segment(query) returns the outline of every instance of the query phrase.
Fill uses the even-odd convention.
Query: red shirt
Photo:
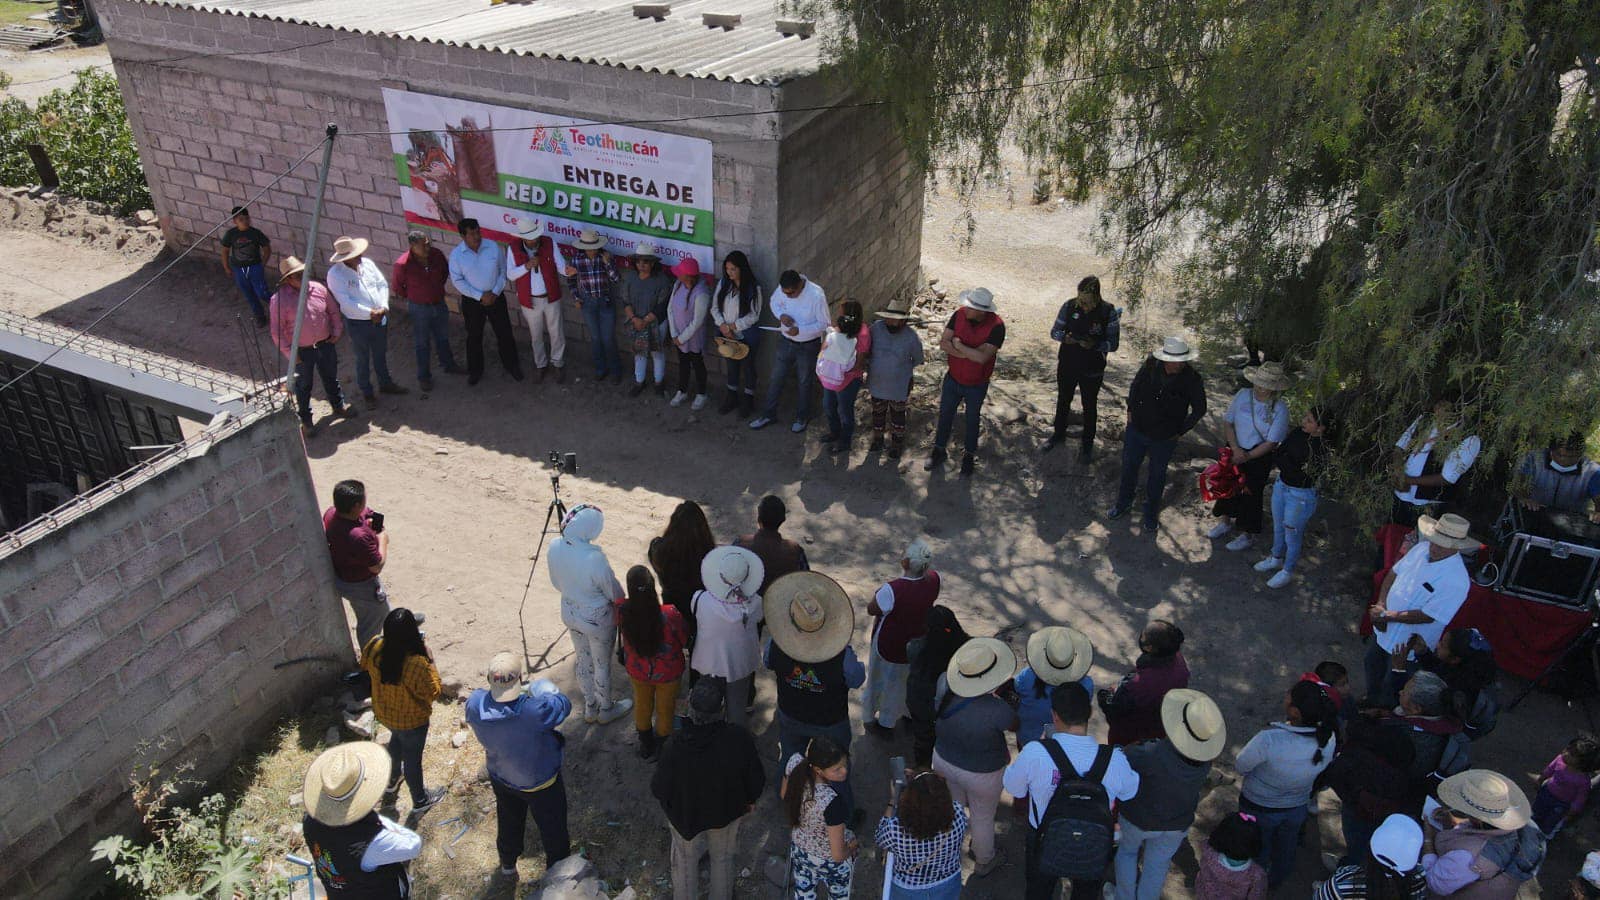
[[[439,249],[430,246],[426,260],[415,260],[409,250],[399,256],[393,265],[390,282],[394,294],[412,303],[423,305],[434,305],[443,301],[445,294],[445,285],[449,276],[447,259]]]
[[[331,507],[324,512],[323,520],[325,535],[337,579],[348,582],[363,582],[376,577],[370,569],[382,562],[378,535],[370,529],[368,517],[364,514],[360,523],[338,516],[335,508]]]
[[[681,678],[686,667],[686,647],[689,637],[687,625],[680,611],[671,605],[663,605],[661,609],[663,630],[661,643],[653,656],[645,657],[637,654],[624,637],[622,641],[624,651],[625,669],[631,678],[642,683],[657,684],[670,683]],[[621,621],[621,611],[626,599],[615,601],[618,625]]]

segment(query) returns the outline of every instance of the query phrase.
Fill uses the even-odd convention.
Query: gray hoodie
[[[613,603],[625,595],[604,553],[594,542],[603,530],[603,514],[596,506],[580,505],[567,515],[560,538],[553,542],[548,552],[547,561],[551,583],[561,594],[561,605],[563,621],[573,618],[595,627],[601,627],[614,621]]]

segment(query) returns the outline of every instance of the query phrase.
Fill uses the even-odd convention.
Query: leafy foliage
[[[25,149],[36,142],[45,148],[59,176],[61,194],[114,206],[118,215],[127,215],[152,203],[115,76],[97,69],[81,70],[70,87],[55,90],[41,98],[34,108],[14,97],[0,101],[0,182],[13,187],[37,184],[37,175]]]
[[[1310,374],[1300,390],[1325,397],[1342,390],[1350,399],[1341,473],[1370,482],[1359,493],[1379,497],[1389,444],[1439,397],[1457,398],[1487,451],[1476,472],[1558,434],[1591,428],[1600,393],[1600,314],[1595,277],[1600,268],[1600,5],[1580,0],[1416,0],[1377,4],[1358,0],[1195,0],[1181,4],[1131,0],[810,0],[845,21],[829,48],[837,71],[865,96],[883,98],[914,153],[928,165],[952,168],[961,186],[997,169],[1001,144],[1015,140],[1068,198],[1104,200],[1101,236],[1117,253],[1123,291],[1137,302],[1159,267],[1168,267],[1190,326],[1236,346],[1241,340]]]

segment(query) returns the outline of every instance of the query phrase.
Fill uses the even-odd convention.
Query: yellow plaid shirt
[[[441,692],[440,676],[434,663],[424,655],[414,654],[406,659],[398,685],[382,683],[379,664],[383,640],[381,636],[374,636],[362,650],[361,667],[370,675],[373,709],[376,719],[391,730],[408,730],[422,726],[429,721],[432,705]]]

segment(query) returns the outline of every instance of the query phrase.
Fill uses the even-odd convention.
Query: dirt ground
[[[1108,686],[1132,664],[1136,631],[1153,616],[1181,623],[1194,686],[1217,697],[1228,720],[1229,748],[1215,766],[1194,839],[1238,802],[1232,757],[1252,734],[1278,715],[1283,690],[1320,659],[1340,659],[1358,673],[1362,648],[1353,626],[1366,596],[1367,541],[1336,506],[1311,526],[1301,580],[1288,590],[1271,592],[1249,567],[1256,554],[1231,554],[1209,541],[1194,483],[1216,415],[1175,462],[1160,534],[1102,517],[1113,490],[1124,393],[1138,359],[1177,319],[1158,299],[1129,314],[1102,401],[1102,455],[1089,470],[1073,466],[1070,448],[1040,456],[1055,394],[1050,319],[1079,276],[1110,271],[1085,238],[1094,211],[1055,204],[1029,205],[1027,185],[1001,185],[978,198],[975,244],[963,247],[959,206],[946,194],[929,195],[923,263],[942,291],[986,284],[1011,325],[988,408],[978,477],[923,472],[942,360],[919,372],[907,458],[898,466],[859,447],[846,459],[822,453],[816,427],[801,438],[780,427],[753,433],[730,417],[694,413],[583,378],[563,386],[514,382],[494,365],[477,388],[443,375],[432,395],[417,394],[409,329],[402,323],[390,340],[390,368],[413,392],[326,427],[306,448],[321,496],[343,477],[363,479],[393,538],[384,579],[393,600],[428,614],[428,636],[444,673],[475,687],[487,658],[500,649],[526,650],[562,686],[575,691],[570,653],[544,566],[533,574],[524,616],[517,615],[551,492],[548,451],[576,451],[582,470],[561,483],[565,501],[595,503],[607,513],[602,544],[619,574],[638,562],[680,498],[704,505],[720,542],[752,529],[757,498],[776,492],[791,508],[786,533],[805,543],[814,566],[846,585],[863,611],[873,589],[894,572],[903,546],[919,534],[931,540],[949,604],[972,634],[998,634],[1019,650],[1033,628],[1072,623],[1094,640],[1096,683]],[[147,231],[24,198],[0,199],[0,306],[68,325],[85,324],[165,264]],[[574,841],[594,859],[614,892],[629,882],[641,896],[666,896],[667,834],[627,723],[603,726],[565,725]],[[207,247],[104,323],[103,335],[242,374],[262,374],[258,357],[282,367]],[[445,852],[461,823],[430,825],[419,877],[419,897],[482,897],[494,854],[491,795],[471,778],[482,758],[474,742],[452,746],[461,708],[438,709],[428,752],[431,779],[460,791],[428,818],[478,823]],[[1592,726],[1590,710],[1537,693],[1472,750],[1477,762],[1530,781],[1575,731]],[[297,818],[285,802],[332,718],[314,710],[282,734],[280,752],[243,764],[241,810],[274,851],[293,844],[279,826]],[[739,897],[776,895],[763,872],[788,846],[775,796],[770,795],[743,826]],[[868,837],[886,796],[886,758],[911,750],[905,734],[892,744],[859,734],[852,763]],[[1002,868],[966,889],[968,897],[1012,897],[1021,894],[1022,825],[1001,815]],[[1317,851],[1340,849],[1335,797],[1323,794],[1323,810],[1284,896],[1304,896],[1320,873]],[[1572,878],[1597,832],[1588,819],[1555,843],[1541,880],[1548,890]],[[754,724],[772,771],[777,763],[772,681],[762,678]],[[1165,895],[1185,899],[1196,859],[1192,842],[1180,851]],[[868,852],[856,871],[856,896],[876,896],[882,863]],[[1232,389],[1231,372],[1203,364],[1216,408]],[[541,868],[535,848],[523,864],[524,886]],[[860,611],[855,649],[865,654],[865,613]],[[329,415],[318,388],[317,416]]]
[[[77,47],[68,43],[56,48],[29,52],[10,50],[0,51],[0,70],[12,77],[12,85],[0,90],[0,97],[14,96],[31,103],[52,90],[70,86],[73,74],[81,68],[110,66],[109,54],[103,44],[86,47]]]

